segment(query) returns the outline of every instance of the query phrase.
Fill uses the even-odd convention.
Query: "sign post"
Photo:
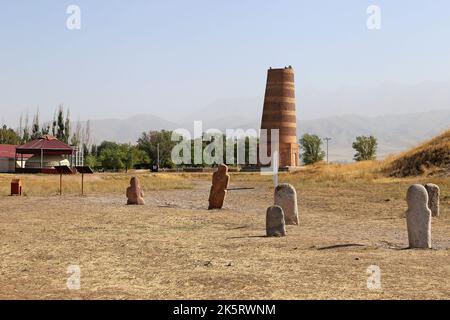
[[[88,166],[76,166],[76,170],[80,173],[81,173],[82,178],[81,181],[81,194],[83,197],[84,193],[84,174],[93,174],[93,173],[92,169]]]
[[[54,167],[57,172],[60,176],[60,197],[62,194],[63,186],[62,179],[62,175],[65,174],[73,174],[72,170],[67,166],[56,166]]]

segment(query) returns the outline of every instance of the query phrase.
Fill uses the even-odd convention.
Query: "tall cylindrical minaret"
[[[297,139],[295,90],[294,77],[294,69],[290,66],[279,69],[269,69],[268,72],[262,118],[261,125],[261,129],[279,129],[279,167],[299,166],[299,148]]]

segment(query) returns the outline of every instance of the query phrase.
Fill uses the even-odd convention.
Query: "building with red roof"
[[[72,158],[74,155],[74,148],[50,135],[45,135],[22,145],[16,147],[14,157],[19,161],[15,161],[16,163],[15,172],[20,173],[56,173],[55,166],[65,165],[70,166],[72,162]],[[27,160],[24,163],[24,159],[29,155]],[[17,163],[23,164],[18,166]]]
[[[0,144],[0,173],[10,173],[14,172],[16,166],[15,161],[15,157],[16,145],[4,144]]]
[[[0,144],[0,173],[14,173],[17,167],[24,167],[26,162],[32,155],[30,154],[22,154],[22,160],[16,158],[16,150],[17,146],[9,144]]]

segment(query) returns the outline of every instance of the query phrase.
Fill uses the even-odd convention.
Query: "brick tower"
[[[263,111],[261,125],[261,129],[279,129],[279,168],[299,166],[299,147],[297,139],[295,90],[294,75],[294,71],[290,65],[289,67],[277,69],[269,69],[268,72]]]

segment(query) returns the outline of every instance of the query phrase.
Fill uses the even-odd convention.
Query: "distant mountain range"
[[[357,135],[374,135],[379,140],[378,157],[382,158],[389,154],[396,153],[406,150],[419,143],[435,136],[445,130],[450,128],[450,110],[438,110],[420,113],[394,114],[374,117],[362,116],[353,114],[327,117],[313,120],[306,120],[298,119],[298,136],[307,133],[317,134],[321,137],[331,137],[329,149],[331,161],[351,161],[354,153],[351,145]],[[99,143],[104,140],[123,142],[135,142],[144,131],[183,128],[193,131],[193,120],[203,120],[203,129],[214,128],[222,130],[240,128],[259,128],[260,124],[261,110],[249,110],[242,107],[242,101],[222,101],[219,106],[208,106],[205,110],[194,113],[177,123],[169,121],[159,117],[148,114],[137,115],[126,119],[107,119],[91,121],[91,128],[95,143]],[[226,108],[226,116],[221,116],[221,108]],[[255,105],[254,100],[245,105]]]
[[[136,115],[126,119],[106,119],[90,121],[92,136],[95,140],[94,143],[99,143],[104,140],[120,142],[135,142],[144,131],[155,130],[163,130],[161,129],[171,130],[178,127],[176,124],[156,116],[145,114]]]
[[[299,122],[298,132],[300,135],[304,133],[313,133],[323,137],[331,137],[329,151],[331,160],[350,161],[355,153],[352,147],[352,143],[357,135],[374,135],[378,140],[378,158],[383,158],[388,155],[398,153],[407,150],[416,145],[424,141],[432,138],[450,128],[450,110],[442,110],[422,113],[400,114],[371,117],[352,115],[337,116],[314,120]]]

